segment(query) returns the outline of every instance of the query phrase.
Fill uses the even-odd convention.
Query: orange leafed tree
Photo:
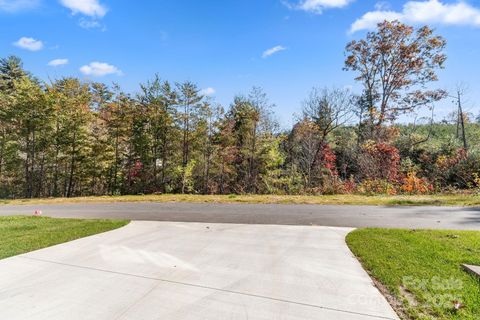
[[[427,26],[417,29],[406,25],[398,21],[389,22],[385,21],[378,24],[377,30],[368,33],[364,39],[350,42],[346,47],[345,70],[350,70],[357,73],[356,80],[363,84],[363,100],[369,124],[372,129],[372,133],[382,127],[385,122],[396,120],[399,115],[413,111],[417,108],[439,100],[445,97],[446,93],[444,90],[432,90],[426,89],[426,84],[437,80],[437,70],[443,68],[446,58],[444,51],[446,44],[446,40],[440,36],[434,35],[434,31]]]

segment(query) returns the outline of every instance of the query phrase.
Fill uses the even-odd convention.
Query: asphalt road
[[[368,227],[450,229],[480,230],[480,207],[473,208],[463,207],[404,207],[346,206],[291,205],[225,204],[170,203],[111,203],[107,204],[81,204],[0,206],[0,216],[17,215],[32,215],[35,210],[42,210],[44,216],[67,218],[93,218],[122,219],[150,221],[198,222],[211,223],[260,224],[283,225],[309,225],[343,227]]]

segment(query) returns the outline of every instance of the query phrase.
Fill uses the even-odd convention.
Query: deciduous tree
[[[356,80],[362,83],[364,90],[364,103],[366,103],[371,133],[369,138],[381,139],[381,128],[386,122],[396,120],[399,115],[410,112],[418,108],[439,100],[445,97],[445,91],[425,88],[430,82],[438,80],[437,70],[443,68],[447,57],[444,51],[447,41],[442,37],[434,34],[433,30],[426,26],[416,29],[397,21],[385,21],[378,24],[377,30],[368,33],[364,39],[351,41],[346,47],[345,70],[351,70],[357,74]]]

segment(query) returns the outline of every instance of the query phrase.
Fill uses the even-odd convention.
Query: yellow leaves
[[[480,174],[478,173],[474,173],[473,176],[473,180],[476,188],[480,190]]]
[[[450,163],[448,156],[442,155],[438,157],[436,162],[436,166],[441,169],[447,169]]]

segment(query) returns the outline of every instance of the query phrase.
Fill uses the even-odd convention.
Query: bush
[[[390,145],[383,143],[376,143],[373,141],[369,141],[362,146],[362,152],[359,156],[358,163],[360,171],[360,175],[363,180],[378,181],[382,181],[384,180],[393,183],[398,182],[400,167],[400,155],[398,149]]]
[[[427,179],[417,177],[416,172],[409,172],[403,180],[400,189],[403,193],[412,194],[425,194],[433,192],[434,189],[432,184],[429,183]]]
[[[387,180],[383,180],[379,179],[375,180],[367,179],[358,185],[357,192],[364,195],[372,195],[381,194],[390,195],[394,195],[398,194],[397,188],[394,184]]]
[[[476,184],[476,178],[474,178],[480,174],[480,153],[471,153],[466,154],[461,158],[453,165],[446,170],[447,176],[447,183],[461,189],[474,188]]]

